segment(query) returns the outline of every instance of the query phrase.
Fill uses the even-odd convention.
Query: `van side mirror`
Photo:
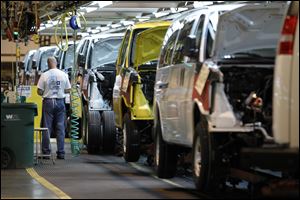
[[[185,56],[195,59],[197,58],[198,49],[196,49],[196,36],[190,35],[185,39],[184,43],[184,47],[183,52],[184,56]]]
[[[85,57],[83,53],[79,53],[78,56],[78,63],[77,63],[79,67],[80,67],[84,68],[85,66]]]
[[[25,63],[24,62],[20,62],[19,65],[20,69],[24,69],[23,70],[25,69]]]
[[[32,63],[32,69],[37,69],[37,65],[35,60],[33,60]]]

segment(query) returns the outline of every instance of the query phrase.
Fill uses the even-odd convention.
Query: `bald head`
[[[49,57],[47,61],[48,65],[49,70],[50,69],[54,69],[57,68],[57,62],[55,57]]]

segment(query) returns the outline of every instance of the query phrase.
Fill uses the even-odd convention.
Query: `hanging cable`
[[[54,35],[56,44],[58,48],[62,51],[67,51],[68,47],[68,34],[66,24],[66,17],[70,16],[68,12],[65,12],[59,19],[58,23],[56,25],[55,31]],[[66,42],[65,46],[63,47],[61,43],[62,48],[61,46],[60,48],[59,42],[57,38],[57,34],[58,26],[60,21],[62,22],[61,25],[61,34],[60,39],[61,37],[60,42],[62,43],[63,34],[63,30],[65,32]]]
[[[22,4],[21,12],[18,22],[17,27],[19,32],[19,25],[21,21],[23,10],[24,9],[24,5],[25,3],[24,2],[20,4]]]
[[[70,20],[70,25],[71,27],[74,31],[73,38],[74,36],[74,64],[72,69],[71,78],[71,86],[72,86],[70,99],[71,97],[71,147],[71,151],[73,156],[77,156],[79,155],[81,150],[81,146],[79,140],[79,123],[80,117],[79,109],[80,111],[83,106],[82,105],[80,91],[77,84],[78,69],[75,58],[76,58],[76,49],[77,29],[78,29],[82,28],[80,26],[80,22],[76,12],[76,8],[74,8],[73,13],[73,15]],[[86,27],[86,21],[85,23],[85,29]]]

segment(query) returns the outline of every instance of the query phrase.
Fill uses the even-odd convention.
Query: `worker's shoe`
[[[65,155],[57,155],[57,159],[65,159],[64,156]]]

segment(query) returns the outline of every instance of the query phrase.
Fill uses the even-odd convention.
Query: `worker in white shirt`
[[[65,114],[66,110],[65,105],[65,99],[66,93],[70,93],[71,89],[71,85],[67,74],[61,70],[57,69],[57,62],[55,57],[49,57],[47,61],[49,70],[43,73],[40,78],[37,85],[38,90],[38,94],[43,97],[43,102],[42,117],[43,127],[48,128],[48,133],[43,133],[42,142],[42,153],[48,155],[51,153],[50,145],[50,134],[53,130],[56,131],[57,147],[57,159],[64,159],[65,155],[64,147],[65,129]]]

